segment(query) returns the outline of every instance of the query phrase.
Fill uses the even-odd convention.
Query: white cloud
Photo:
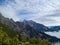
[[[54,37],[60,38],[60,34],[59,36],[60,32],[60,31],[56,32],[46,32],[44,33],[48,34],[52,36],[56,36]]]
[[[7,17],[12,18],[16,21],[16,20],[20,20],[24,19],[33,20],[39,23],[45,24],[46,25],[59,25],[60,23],[59,18],[60,20],[60,15],[58,19],[58,17],[53,17],[55,16],[51,17],[47,16],[50,15],[51,15],[56,13],[57,11],[55,10],[60,10],[60,0],[14,0],[13,2],[9,2],[8,4],[1,6],[0,4],[0,13],[1,11],[3,15]],[[60,11],[58,11],[59,12],[60,14]],[[53,24],[52,23],[53,21]]]

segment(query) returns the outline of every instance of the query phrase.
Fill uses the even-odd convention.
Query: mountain
[[[51,26],[48,28],[52,30],[50,31],[60,31],[60,26]]]
[[[47,31],[49,30],[48,27],[47,27],[42,24],[37,23],[33,21],[29,21],[25,20],[22,22],[20,22],[17,26],[17,22],[14,22],[12,19],[6,18],[3,16],[2,15],[0,12],[0,22],[7,25],[13,29],[16,30],[18,30],[18,32],[23,29],[20,28],[22,25],[19,24],[24,24],[25,25],[26,24],[30,25],[30,26],[38,31],[44,31],[42,32]],[[20,27],[18,26],[20,25]]]
[[[18,22],[13,21],[12,19],[6,18],[3,16],[2,15],[0,12],[0,23],[7,26],[8,29],[8,27],[12,29],[14,29],[12,30],[18,33],[20,37],[24,37],[23,36],[27,37],[27,39],[29,39],[33,37],[39,38],[37,37],[39,37],[43,39],[47,39],[52,42],[60,41],[60,39],[56,38],[57,37],[49,36],[49,35],[44,33],[44,31],[47,31],[49,29],[47,27],[41,24],[36,23],[33,21],[26,21],[26,20],[22,22],[16,21]],[[15,33],[7,32],[9,34],[13,35]],[[9,29],[6,31],[11,31]],[[5,28],[4,32],[6,30]]]
[[[28,20],[26,20],[22,21],[26,24],[30,25],[31,27],[38,31],[45,32],[45,31],[49,31],[49,28],[45,26],[42,24],[37,23],[31,20],[26,21]]]
[[[28,38],[30,38],[34,37],[39,38],[39,37],[43,39],[47,39],[52,42],[55,42],[60,41],[60,39],[56,38],[57,37],[51,36],[50,35],[43,33],[45,32],[38,31],[34,28],[32,27],[28,24],[24,22],[16,22],[16,24],[23,30],[19,33],[24,36],[27,35]]]

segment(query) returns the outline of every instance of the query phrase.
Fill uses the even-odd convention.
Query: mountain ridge
[[[24,21],[24,22],[20,22],[18,21],[18,22],[15,22],[12,19],[6,18],[4,16],[2,16],[2,14],[0,14],[0,23],[7,25],[8,27],[12,28],[14,31],[16,31],[20,36],[26,36],[26,34],[28,39],[32,37],[35,37],[38,38],[38,37],[44,38],[44,39],[48,39],[49,41],[53,42],[53,41],[56,42],[56,41],[60,41],[60,39],[56,38],[56,37],[52,37],[52,36],[50,36],[47,34],[44,33],[44,31],[37,31],[38,30],[31,26],[30,24]],[[41,29],[42,30],[43,28],[42,27],[46,27],[43,25],[41,24],[40,25],[42,25],[42,27],[41,27],[42,29]],[[44,29],[45,30],[45,28]],[[31,23],[31,22],[30,23]],[[34,22],[35,23],[35,22]],[[35,24],[34,25],[35,25]],[[39,24],[38,25],[39,25]],[[48,38],[49,37],[49,38]]]
[[[51,31],[58,31],[56,32],[60,31],[60,26],[51,26],[47,28],[51,29]]]

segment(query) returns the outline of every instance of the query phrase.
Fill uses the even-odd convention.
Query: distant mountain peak
[[[48,27],[50,30],[55,31],[60,31],[60,26],[52,26]]]

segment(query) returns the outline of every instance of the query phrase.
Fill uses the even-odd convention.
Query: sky
[[[47,26],[51,26],[60,25],[60,0],[0,0],[0,13],[4,14],[2,15],[9,18],[11,18],[16,21],[28,20],[32,20],[38,23],[39,23],[43,24]]]

